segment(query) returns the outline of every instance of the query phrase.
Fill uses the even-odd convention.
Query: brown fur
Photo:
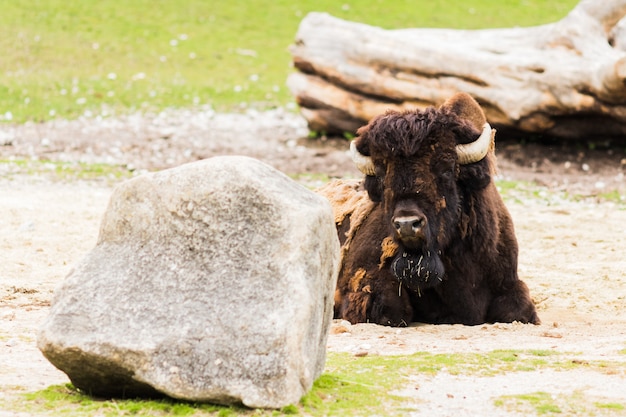
[[[379,269],[381,269],[388,263],[390,259],[394,258],[397,255],[399,247],[398,243],[396,243],[392,237],[388,236],[382,241],[381,246],[381,254],[379,264]]]
[[[432,108],[421,111],[389,112],[376,118],[359,130],[356,145],[362,154],[371,156],[376,166],[376,176],[367,176],[361,184],[342,181],[329,184],[320,192],[332,202],[342,248],[342,260],[335,298],[335,317],[355,322],[372,322],[395,326],[406,325],[412,321],[472,324],[515,321],[540,323],[526,285],[517,276],[517,243],[511,218],[492,180],[495,164],[493,152],[481,161],[459,166],[454,146],[474,141],[480,133],[486,118],[477,103],[466,94],[457,94],[438,109]],[[392,219],[410,216],[425,219],[418,239],[410,240],[396,234]]]

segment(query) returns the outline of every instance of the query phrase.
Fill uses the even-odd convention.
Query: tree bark
[[[353,133],[373,117],[389,109],[423,108],[440,104],[456,92],[464,91],[472,95],[483,107],[491,124],[503,131],[545,135],[565,139],[617,139],[626,142],[626,0],[583,0],[566,17],[555,23],[533,27],[477,30],[421,29],[388,30],[338,19],[327,14],[313,13],[306,16],[301,23],[291,50],[296,71],[289,76],[288,84],[312,130],[330,133]]]

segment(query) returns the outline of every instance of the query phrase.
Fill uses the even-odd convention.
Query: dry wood
[[[388,30],[342,20],[323,13],[310,13],[301,23],[291,50],[296,71],[289,76],[288,84],[312,130],[333,133],[353,132],[373,117],[389,109],[420,108],[440,104],[457,91],[469,92],[483,106],[490,122],[502,132],[522,132],[571,139],[626,139],[626,0],[583,0],[568,15],[558,22],[534,27],[474,30],[428,29]]]

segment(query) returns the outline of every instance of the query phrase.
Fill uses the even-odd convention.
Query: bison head
[[[464,213],[471,211],[468,194],[481,191],[491,180],[491,164],[486,157],[493,142],[494,131],[490,128],[479,105],[467,94],[459,93],[447,101],[438,109],[432,108],[400,112],[390,111],[374,119],[358,131],[358,136],[351,144],[353,159],[358,168],[366,175],[365,186],[371,200],[382,204],[384,223],[397,246],[389,265],[397,279],[416,292],[435,286],[444,279],[445,270],[442,253],[451,249],[451,242],[466,233],[468,220]]]

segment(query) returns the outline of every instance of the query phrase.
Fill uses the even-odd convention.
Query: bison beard
[[[420,295],[422,290],[433,287],[441,283],[445,270],[442,262],[436,251],[426,251],[426,253],[411,253],[404,251],[393,260],[391,267],[394,275],[398,279],[400,283],[406,285],[410,290],[415,291]]]

